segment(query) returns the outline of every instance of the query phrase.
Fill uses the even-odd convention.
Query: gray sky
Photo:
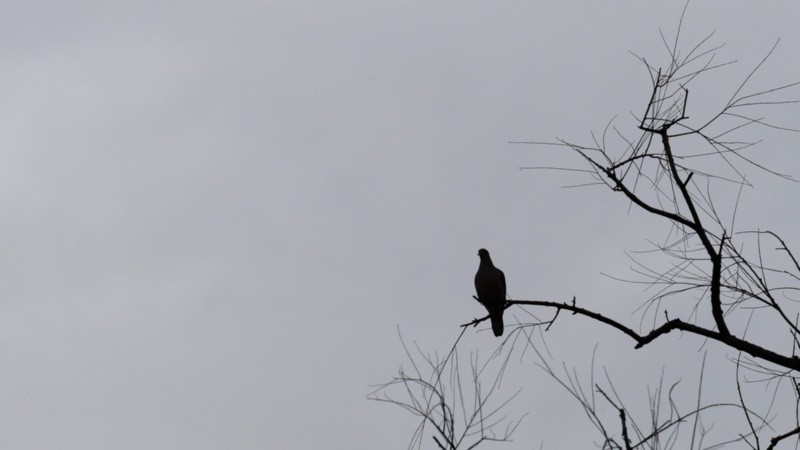
[[[560,190],[581,179],[572,175],[519,171],[519,166],[579,161],[557,150],[508,145],[507,140],[587,139],[616,114],[621,125],[633,126],[627,112],[645,106],[650,79],[628,50],[662,59],[658,27],[673,31],[682,5],[666,2],[156,2],[5,2],[0,9],[0,258],[0,404],[0,448],[57,449],[403,449],[416,423],[401,410],[365,400],[369,385],[389,380],[404,359],[396,329],[428,350],[446,351],[463,323],[483,313],[471,298],[478,247],[489,248],[515,298],[578,299],[636,324],[630,313],[644,299],[641,291],[605,278],[599,272],[628,273],[625,251],[643,247],[654,223],[602,189]],[[767,85],[798,80],[800,6],[795,2],[697,2],[691,4],[685,26],[687,43],[715,29],[723,58],[741,61],[697,95],[697,108],[724,103],[734,87],[780,36],[781,44],[758,82]],[[584,368],[595,344],[623,382],[644,386],[661,371],[664,355],[681,362],[671,375],[697,374],[699,343],[685,340],[634,352],[631,343],[601,327],[580,334],[574,323],[563,319],[547,338],[556,358]],[[526,388],[513,411],[531,411],[515,443],[496,448],[587,448],[595,438],[578,408],[528,360],[517,361],[505,388]],[[790,243],[800,244],[795,227],[797,186],[770,178],[758,191],[745,192],[742,222],[783,232]],[[764,160],[800,176],[795,139],[779,135],[763,143]],[[495,343],[485,331],[470,336],[468,346],[489,351]],[[616,364],[636,364],[636,374]],[[797,113],[783,123],[798,126]]]

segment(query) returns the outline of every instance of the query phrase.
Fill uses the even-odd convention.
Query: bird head
[[[485,249],[481,248],[478,252],[478,256],[482,259],[487,258],[489,258],[489,252]]]

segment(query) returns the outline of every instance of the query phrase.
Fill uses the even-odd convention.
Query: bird
[[[477,299],[488,310],[494,334],[496,337],[502,336],[504,330],[503,319],[503,313],[505,308],[506,290],[506,283],[503,271],[494,266],[488,251],[482,248],[477,252],[480,259],[480,263],[474,281],[477,294]]]

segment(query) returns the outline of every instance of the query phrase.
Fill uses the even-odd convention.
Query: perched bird
[[[503,321],[503,315],[506,296],[506,285],[504,273],[499,269],[494,266],[488,251],[485,249],[481,249],[477,252],[480,259],[479,267],[475,276],[475,285],[478,301],[485,306],[489,313],[493,331],[495,336],[501,336],[504,330]]]

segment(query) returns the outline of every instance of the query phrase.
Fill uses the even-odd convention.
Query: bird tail
[[[502,336],[504,330],[503,317],[502,311],[499,313],[491,314],[490,318],[494,335],[497,337]]]

